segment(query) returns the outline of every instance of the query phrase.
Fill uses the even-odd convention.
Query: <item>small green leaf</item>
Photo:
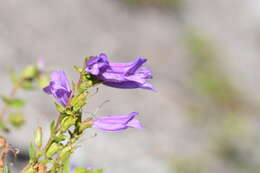
[[[39,149],[42,145],[42,128],[40,127],[38,127],[35,132],[35,144]]]
[[[59,161],[63,162],[64,160],[69,159],[70,155],[76,150],[76,147],[68,146],[64,148],[63,148],[59,155]]]
[[[63,118],[61,122],[61,127],[60,129],[63,133],[64,132],[69,128],[76,123],[76,118],[72,116],[67,116]]]
[[[56,143],[66,140],[66,136],[65,135],[61,135],[57,136],[53,135],[52,137]]]
[[[86,103],[86,99],[87,95],[86,93],[82,93],[76,96],[71,99],[71,106],[73,106],[73,110],[76,111],[77,111],[83,107]]]
[[[73,171],[73,173],[86,173],[87,170],[84,168],[75,168]]]
[[[49,159],[50,158],[63,148],[62,145],[56,143],[52,143],[50,147],[48,149],[46,153],[46,155]]]
[[[25,101],[21,99],[11,99],[7,97],[3,96],[1,96],[1,98],[5,104],[6,104],[13,107],[23,107],[25,105]]]
[[[35,149],[33,144],[31,143],[29,148],[29,152],[30,160],[34,160],[36,156],[36,154]]]
[[[7,173],[11,173],[11,170],[8,164],[6,165]]]
[[[50,79],[49,81],[49,75],[48,75],[46,73],[39,75],[39,77],[37,79],[38,84],[40,88],[42,88],[46,87],[49,83]]]
[[[30,65],[26,67],[23,71],[21,77],[26,79],[31,78],[29,79],[36,77],[39,71],[37,67],[34,65]]]
[[[70,161],[68,157],[64,162],[63,171],[63,173],[70,173]]]
[[[25,120],[22,114],[20,113],[12,113],[14,114],[10,114],[9,117],[9,121],[14,127],[19,128],[25,123]]]
[[[21,84],[21,88],[22,88],[26,90],[30,90],[34,89],[33,81],[31,80],[24,80]]]
[[[54,134],[55,130],[55,121],[53,120],[50,125],[50,128],[51,134]]]
[[[75,91],[76,87],[76,85],[74,81],[71,81],[72,86],[72,90]]]
[[[24,173],[35,173],[37,172],[33,169],[35,168],[30,167],[32,168],[27,169]]]
[[[82,68],[79,67],[75,65],[74,66],[73,65],[74,69],[80,73],[83,71]]]
[[[4,130],[5,132],[9,132],[9,128],[7,127],[3,120],[0,120],[0,129]]]
[[[73,173],[101,173],[104,171],[101,169],[95,170],[91,170],[84,168],[75,168],[73,171]]]
[[[57,110],[61,113],[64,112],[65,108],[59,104],[55,102],[55,106]]]

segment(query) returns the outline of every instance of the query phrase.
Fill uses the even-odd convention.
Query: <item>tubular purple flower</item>
[[[86,66],[86,71],[94,75],[99,79],[103,81],[103,84],[111,87],[128,89],[137,88],[141,88],[150,90],[154,90],[154,89],[150,83],[145,80],[147,79],[151,79],[152,75],[151,71],[144,67],[143,68],[143,64],[148,60],[140,57],[137,57],[133,62],[125,63],[112,63],[108,62],[108,58],[106,54],[102,53],[98,56],[94,57],[87,62]]]
[[[139,120],[134,119],[135,117],[138,113],[137,112],[133,112],[127,115],[108,116],[107,116],[96,118],[93,120],[93,124],[92,127],[103,131],[110,132],[118,132],[126,129],[130,127],[138,129],[143,129],[143,127]]]
[[[58,102],[63,106],[66,107],[70,98],[70,97],[72,93],[69,82],[64,71],[60,70],[61,71],[53,71],[51,74],[50,84],[44,88],[42,89],[48,94],[49,94],[53,95]]]

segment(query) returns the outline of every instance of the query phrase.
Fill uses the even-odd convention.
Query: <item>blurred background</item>
[[[140,113],[139,118],[144,123],[145,129],[141,131],[130,129],[121,133],[105,133],[91,129],[80,142],[80,149],[73,155],[72,162],[74,166],[81,167],[92,166],[96,168],[104,168],[106,173],[233,173],[258,173],[260,168],[260,132],[260,96],[258,92],[260,88],[260,0],[254,0],[104,0],[55,1],[51,0],[40,1],[34,0],[22,1],[16,0],[0,1],[0,66],[1,94],[10,92],[11,83],[8,70],[13,69],[18,72],[27,65],[35,62],[41,57],[45,58],[47,70],[64,69],[70,78],[76,80],[78,76],[72,65],[81,65],[84,57],[104,52],[109,56],[111,61],[131,61],[137,56],[149,58],[147,65],[153,72],[155,78],[151,81],[158,92],[152,92],[144,90],[121,90],[100,86],[97,94],[90,98],[86,112],[94,112],[104,101],[109,100],[98,112],[96,116],[123,114],[135,111]],[[20,167],[26,159],[28,145],[32,141],[34,129],[39,126],[44,127],[45,140],[48,136],[49,122],[57,117],[52,97],[45,94],[41,91],[37,90],[31,92],[20,92],[17,96],[25,98],[27,103],[24,111],[26,119],[26,125],[5,135],[13,146],[19,148],[22,153],[13,166]]]

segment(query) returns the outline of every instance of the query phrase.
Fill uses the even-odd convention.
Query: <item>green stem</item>
[[[29,162],[25,167],[23,170],[26,170],[32,167],[38,163],[41,163],[47,165],[47,164],[51,164],[50,171],[52,173],[57,173],[63,170],[64,160],[65,159],[69,158],[72,153],[72,152],[77,148],[73,146],[78,140],[81,137],[82,133],[80,126],[82,122],[81,117],[82,119],[82,113],[79,109],[79,111],[72,112],[75,114],[73,115],[64,113],[60,113],[59,117],[56,123],[55,124],[54,130],[51,129],[51,133],[48,141],[44,148],[42,150],[37,152],[40,153],[34,161],[33,165]],[[77,117],[77,119],[74,125],[74,129],[72,133],[69,130],[63,131],[61,129],[63,118],[67,117],[68,116],[73,116]],[[48,158],[46,154],[47,152],[52,149],[52,143],[53,145],[55,141],[60,148],[57,148],[58,152],[54,154],[56,157],[54,160],[52,156],[48,156],[52,158]],[[66,144],[58,142],[52,137],[55,136],[60,136],[63,135],[67,135],[68,141],[66,141]],[[79,91],[78,90],[81,86],[82,82],[84,82],[84,73],[83,71],[80,75],[79,79],[76,86],[75,92]],[[86,58],[83,67],[83,69],[85,69],[88,58]],[[70,98],[67,108],[71,107],[72,106],[70,103]],[[61,155],[62,150],[65,154]],[[70,134],[70,137],[68,137],[68,134]],[[71,98],[73,98],[74,94],[73,92],[73,96]],[[77,94],[81,94],[83,93],[79,93]]]

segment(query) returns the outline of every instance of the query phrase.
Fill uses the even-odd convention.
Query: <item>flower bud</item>
[[[35,145],[40,148],[42,145],[42,129],[43,128],[39,127],[36,129],[35,136]]]
[[[52,144],[51,145],[47,151],[46,154],[47,157],[50,158],[54,155],[60,150],[62,149],[62,146],[60,144],[54,143]]]
[[[61,122],[61,131],[64,132],[65,131],[70,127],[75,124],[76,120],[76,118],[72,116],[66,116],[66,118],[65,116]]]

